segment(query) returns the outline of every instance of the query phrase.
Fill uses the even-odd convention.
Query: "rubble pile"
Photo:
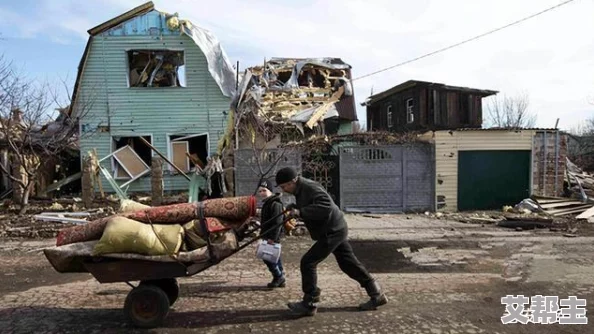
[[[265,141],[270,141],[279,136],[283,136],[282,140],[286,142],[314,134],[324,134],[323,121],[327,119],[356,113],[350,72],[351,66],[336,58],[313,58],[309,59],[273,58],[261,65],[247,69],[243,75],[239,89],[232,103],[232,122],[226,132],[227,142],[239,132],[252,137],[262,136]]]
[[[584,201],[593,202],[594,204],[594,175],[585,172],[577,166],[567,159],[567,172],[568,176],[567,181],[570,187],[570,190]]]

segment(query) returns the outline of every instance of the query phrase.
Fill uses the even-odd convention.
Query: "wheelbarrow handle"
[[[289,220],[293,218],[289,217],[288,217],[281,222],[276,224],[264,232],[261,232],[259,236],[248,242],[244,244],[238,248],[238,251],[243,249],[247,247],[257,241],[263,238],[262,237],[262,236],[282,225]],[[269,219],[265,222],[261,223],[261,225],[264,225],[272,221],[273,221],[291,211],[289,210],[283,210],[281,213]]]

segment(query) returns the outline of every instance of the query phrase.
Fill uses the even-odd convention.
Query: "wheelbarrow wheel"
[[[171,307],[175,303],[179,296],[180,288],[178,281],[174,278],[166,278],[168,279],[151,280],[141,281],[139,285],[151,285],[156,286],[163,290],[166,294],[169,300],[169,304]]]
[[[124,312],[133,325],[143,328],[153,328],[162,324],[169,311],[169,300],[166,293],[159,287],[152,285],[141,285],[131,290],[125,301]]]

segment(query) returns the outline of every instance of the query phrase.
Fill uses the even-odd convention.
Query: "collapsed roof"
[[[272,58],[261,66],[255,66],[247,69],[244,74],[241,83],[232,103],[232,107],[238,116],[236,122],[237,127],[240,121],[251,123],[252,127],[265,135],[280,132],[286,125],[291,124],[297,127],[303,135],[305,127],[313,130],[322,120],[334,117],[345,120],[352,121],[357,120],[350,71],[352,67],[338,58],[311,58],[307,59],[285,58]]]

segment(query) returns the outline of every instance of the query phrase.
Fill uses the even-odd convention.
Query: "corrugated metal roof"
[[[381,100],[389,96],[413,87],[419,85],[428,86],[432,86],[434,87],[452,91],[463,91],[479,95],[485,97],[499,93],[497,91],[456,86],[447,85],[440,83],[430,82],[415,80],[409,80],[387,90],[371,96],[362,104],[367,105],[372,104]]]

